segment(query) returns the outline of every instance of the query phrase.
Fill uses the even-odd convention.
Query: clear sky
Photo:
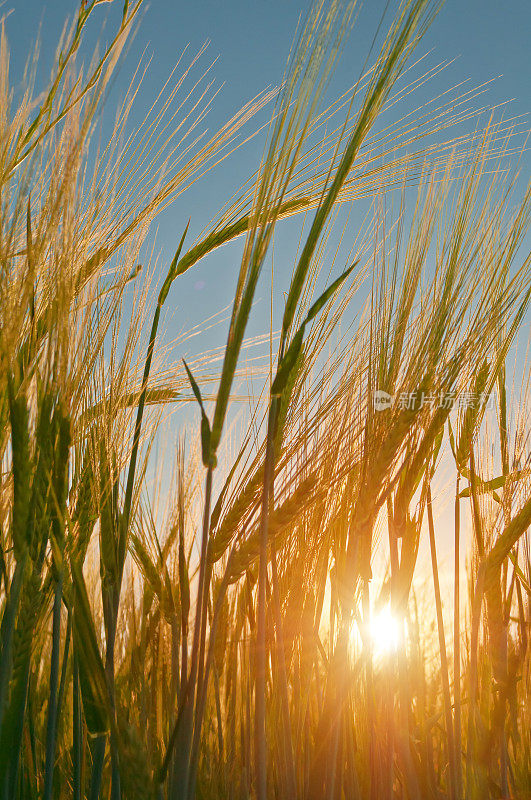
[[[146,6],[132,46],[122,66],[106,109],[110,120],[114,117],[113,100],[122,97],[136,63],[144,50],[153,57],[135,112],[139,120],[170,71],[185,44],[193,55],[207,39],[211,42],[202,62],[204,66],[219,55],[212,71],[217,86],[224,83],[206,123],[213,131],[239,107],[267,86],[279,84],[299,15],[308,11],[309,0],[151,0]],[[419,94],[420,99],[467,79],[467,89],[501,75],[490,88],[486,101],[495,104],[511,99],[510,114],[524,114],[531,111],[531,71],[529,51],[531,32],[531,0],[448,0],[417,52],[428,53],[425,64],[433,66],[444,60],[454,62]],[[166,258],[170,258],[187,218],[191,216],[191,238],[196,234],[230,195],[256,168],[264,140],[256,140],[196,186],[184,201],[178,201],[161,219],[158,241]],[[46,79],[63,21],[77,11],[77,0],[9,0],[2,10],[14,9],[6,24],[12,55],[13,78],[20,77],[23,64],[41,26],[42,78]],[[232,300],[239,250],[228,246],[183,278],[174,293],[175,329],[198,322]],[[359,18],[346,46],[334,78],[333,90],[345,89],[357,79],[386,0],[366,0],[360,7]],[[105,40],[121,15],[123,0],[116,0],[97,9],[89,31],[89,42],[99,34],[105,18],[108,25],[101,38]],[[398,0],[389,0],[389,13],[398,7]],[[525,163],[531,167],[531,158],[526,156]]]
[[[307,13],[309,0],[153,0],[146,2],[136,34],[115,81],[105,112],[109,127],[114,117],[116,104],[123,96],[142,52],[153,57],[131,120],[131,127],[140,121],[186,45],[191,58],[208,39],[210,44],[200,63],[205,67],[219,56],[211,72],[217,86],[223,85],[204,124],[213,132],[224,123],[238,108],[268,86],[280,83],[299,15]],[[452,63],[417,93],[415,104],[420,105],[435,94],[464,81],[463,92],[495,78],[487,93],[477,104],[498,104],[510,100],[505,115],[527,115],[531,110],[531,69],[529,51],[531,32],[531,0],[447,0],[417,52],[425,55],[425,68],[432,67],[443,61]],[[190,242],[256,168],[263,148],[263,138],[256,138],[196,185],[161,216],[156,247],[162,256],[161,264],[168,264],[187,219],[191,217]],[[241,244],[222,248],[188,273],[172,288],[171,317],[165,316],[169,334],[175,334],[206,319],[231,302],[235,285]],[[11,49],[13,81],[20,80],[24,63],[38,35],[41,42],[41,67],[38,78],[45,84],[64,20],[77,12],[78,0],[7,0],[2,12],[12,11],[5,24]],[[359,5],[359,15],[334,76],[329,98],[352,85],[357,80],[387,0],[367,0]],[[116,28],[124,2],[116,0],[96,9],[88,30],[86,57],[99,37],[104,42]],[[258,293],[258,304],[248,332],[256,333],[268,330],[268,295],[265,283]],[[225,328],[220,326],[194,342],[197,351],[225,343]],[[289,221],[277,235],[288,250],[298,231],[297,222]],[[279,299],[290,273],[289,262],[280,272],[277,286]],[[531,172],[531,154],[525,154],[522,164],[526,182]],[[389,0],[388,20],[398,8],[398,0]],[[531,116],[523,124],[531,128]],[[265,112],[257,120],[266,121]],[[199,77],[199,67],[192,75]]]

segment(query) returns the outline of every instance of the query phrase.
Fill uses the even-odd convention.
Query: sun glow
[[[386,606],[371,617],[370,626],[370,633],[373,649],[375,654],[386,654],[396,651],[400,643],[401,638],[400,623],[392,614],[389,606]]]

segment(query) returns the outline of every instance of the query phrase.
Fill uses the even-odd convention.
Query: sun
[[[394,652],[398,649],[401,638],[401,634],[399,621],[394,617],[389,606],[385,606],[371,617],[370,626],[370,634],[374,653],[382,655]]]

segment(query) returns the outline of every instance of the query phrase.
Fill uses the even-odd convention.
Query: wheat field
[[[531,797],[531,555],[530,371],[526,355],[531,295],[531,186],[521,189],[519,126],[497,110],[478,111],[454,92],[412,114],[402,113],[402,101],[427,80],[417,64],[418,43],[442,7],[431,0],[394,0],[379,51],[369,49],[364,72],[346,94],[325,102],[332,74],[357,20],[354,1],[316,0],[301,20],[279,89],[267,89],[203,139],[196,133],[211,100],[189,75],[195,60],[179,63],[138,129],[127,126],[141,84],[136,73],[106,139],[99,116],[143,4],[125,1],[121,23],[88,66],[79,57],[89,20],[101,16],[103,0],[85,0],[59,42],[52,77],[44,93],[35,91],[37,63],[28,62],[23,92],[13,92],[4,26],[0,47],[0,800],[70,798],[203,800],[523,800]],[[234,241],[233,299],[221,350],[188,357],[186,335],[168,343],[163,326],[181,276]],[[179,223],[171,264],[161,264],[154,235],[157,218],[224,159],[237,159],[241,142],[251,135],[260,139],[263,156],[245,184],[221,202],[213,220]],[[248,324],[271,263],[275,233],[288,217],[300,237],[281,304],[280,327],[254,342]],[[248,412],[235,417],[234,403],[243,381],[250,387]],[[247,347],[259,348],[260,359],[244,358]],[[189,408],[192,428],[179,414]],[[193,102],[178,104],[180,90]],[[172,440],[160,457],[160,440]]]

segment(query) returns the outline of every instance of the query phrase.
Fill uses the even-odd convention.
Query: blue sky
[[[183,2],[153,0],[145,4],[134,40],[120,68],[104,113],[104,126],[109,129],[115,114],[116,103],[123,97],[135,67],[144,51],[152,60],[131,118],[131,128],[140,122],[186,44],[191,58],[208,39],[210,44],[200,63],[204,67],[217,58],[211,74],[221,89],[204,124],[212,132],[222,125],[238,108],[268,86],[279,85],[299,16],[306,13],[310,4],[304,0],[194,0]],[[496,105],[510,100],[505,115],[526,115],[531,109],[531,69],[529,63],[529,35],[531,31],[531,5],[528,0],[448,0],[416,52],[425,55],[425,69],[446,61],[450,65],[414,95],[416,106],[464,80],[463,92],[495,78],[486,95],[476,103]],[[155,249],[161,256],[161,270],[170,261],[187,219],[191,217],[190,242],[230,196],[256,168],[263,148],[263,137],[256,138],[196,185],[160,217]],[[185,275],[172,289],[165,320],[168,335],[174,335],[208,318],[231,302],[238,269],[241,242],[218,250]],[[23,65],[39,34],[41,43],[41,64],[38,81],[45,85],[64,20],[77,12],[78,0],[55,0],[44,3],[34,0],[12,0],[6,26],[12,57],[12,80],[21,81]],[[328,97],[333,98],[353,84],[359,75],[386,2],[382,0],[367,0],[359,6],[358,18],[333,77]],[[107,41],[121,16],[122,0],[98,7],[89,26],[84,56],[90,56],[96,40]],[[278,252],[286,255],[286,263],[279,263],[275,289],[279,310],[290,272],[289,254],[293,252],[299,229],[297,220],[289,220],[277,234]],[[252,334],[268,331],[269,303],[267,284],[264,280],[257,294],[257,303],[249,328]],[[187,356],[224,343],[226,327],[218,326],[194,340],[191,351],[177,354]],[[526,153],[521,164],[526,182],[531,171],[531,155]],[[398,6],[398,0],[389,0],[388,21]],[[268,119],[265,111],[246,130]],[[353,209],[354,228],[362,210]],[[531,118],[524,118],[523,125],[530,127]],[[411,77],[421,74],[418,67]]]
[[[240,106],[269,85],[279,84],[299,15],[307,11],[309,4],[303,0],[191,0],[184,2],[152,0],[145,7],[135,39],[117,77],[106,111],[109,121],[114,117],[113,103],[123,95],[133,69],[144,50],[153,57],[132,121],[140,120],[186,44],[192,56],[207,39],[211,41],[202,62],[204,66],[219,55],[212,72],[217,85],[224,85],[205,124],[214,131]],[[433,93],[467,80],[466,90],[495,77],[486,99],[491,105],[512,100],[508,114],[525,114],[531,110],[531,70],[529,64],[529,35],[531,31],[531,6],[528,0],[448,0],[417,52],[427,54],[425,65],[433,66],[444,60],[454,62],[416,96],[419,103]],[[170,258],[187,218],[191,216],[191,236],[198,232],[222,204],[256,168],[264,140],[257,139],[194,188],[185,201],[179,201],[162,216],[157,240],[164,260]],[[169,326],[181,329],[211,315],[230,301],[236,277],[239,248],[229,247],[208,259],[190,275],[185,276],[174,295],[175,319]],[[7,29],[12,53],[12,78],[20,78],[24,61],[34,42],[41,22],[42,80],[46,79],[61,28],[66,17],[76,12],[77,0],[56,0],[43,3],[36,0],[11,0]],[[331,84],[330,96],[352,84],[357,79],[386,0],[368,0],[360,5],[359,16]],[[105,41],[121,14],[122,0],[102,4],[90,25],[86,54],[99,36]],[[397,0],[389,0],[390,13],[399,6]],[[288,239],[297,227],[286,225]],[[525,156],[524,167],[531,165],[531,158]]]

